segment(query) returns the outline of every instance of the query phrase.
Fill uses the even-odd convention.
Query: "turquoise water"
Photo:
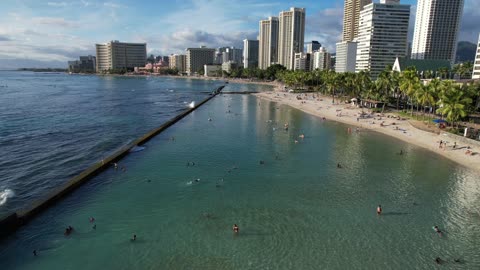
[[[145,150],[132,154],[119,164],[127,168],[126,172],[111,170],[99,176],[66,199],[37,218],[0,245],[0,269],[436,269],[434,258],[439,257],[447,261],[441,268],[454,269],[478,269],[480,265],[480,190],[479,175],[434,154],[391,138],[371,132],[348,134],[345,125],[318,119],[291,108],[245,95],[224,95],[217,97],[147,144]],[[69,224],[76,229],[72,235],[65,237],[62,232]],[[446,233],[440,238],[431,228],[436,224]],[[231,229],[234,222],[240,226],[240,234],[234,235]],[[381,203],[385,214],[377,216],[374,209]],[[295,145],[294,140],[303,132],[306,138]],[[96,231],[88,220],[90,216],[95,217]],[[281,128],[286,121],[291,125],[287,132]],[[134,233],[138,238],[134,243],[129,240]],[[38,257],[32,255],[32,249],[38,250]],[[407,153],[401,156],[396,154],[401,149]],[[342,163],[343,169],[337,169],[336,163]],[[462,259],[460,264],[452,262],[457,258]],[[196,166],[187,166],[187,162],[194,162]]]
[[[224,83],[219,81],[212,81],[158,77],[73,76],[62,73],[43,73],[0,71],[0,148],[3,152],[0,156],[0,217],[22,208],[47,194],[54,188],[98,161],[150,130],[155,128],[185,109],[190,102],[203,100],[207,96],[206,91],[211,91]],[[238,90],[259,89],[254,86],[237,86]]]

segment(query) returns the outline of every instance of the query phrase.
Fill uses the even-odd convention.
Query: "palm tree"
[[[339,82],[338,77],[336,72],[332,70],[328,70],[324,72],[324,80],[326,88],[328,92],[328,93],[332,95],[332,105],[335,101],[335,92],[338,86]]]
[[[467,116],[467,112],[466,107],[467,105],[472,103],[472,99],[466,95],[461,86],[457,85],[447,90],[438,103],[439,107],[436,112],[446,116],[447,120],[451,122],[453,127],[457,121],[461,118]]]
[[[435,101],[433,94],[432,88],[428,86],[423,85],[419,85],[421,86],[417,89],[416,97],[419,104],[423,107],[422,112],[423,118],[425,115],[425,107],[427,106],[431,106]]]
[[[390,70],[383,70],[379,75],[379,76],[375,82],[376,88],[378,91],[378,97],[376,97],[382,101],[383,101],[382,114],[384,111],[386,103],[388,103],[388,98],[392,89],[393,83]]]
[[[413,103],[415,95],[416,92],[421,85],[419,78],[415,69],[410,69],[404,71],[401,76],[400,83],[400,88],[403,93],[410,98],[411,106],[411,113],[413,117],[413,111],[414,105]]]

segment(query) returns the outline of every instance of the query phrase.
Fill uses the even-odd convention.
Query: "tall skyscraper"
[[[429,59],[448,60],[452,63],[454,63],[457,46],[457,41],[460,22],[463,10],[464,0],[418,0],[412,51],[411,59]]]
[[[480,79],[480,34],[479,37],[477,48],[476,55],[474,62],[474,66],[472,75],[472,79]]]
[[[396,57],[405,57],[407,53],[408,45],[407,39],[410,13],[410,5],[400,5],[398,0],[380,0],[380,3],[373,3],[364,7],[360,14],[359,30],[356,63],[356,72],[363,71],[370,71],[372,77],[375,79],[386,66],[394,64]]]
[[[244,45],[243,50],[243,58],[244,68],[253,68],[258,67],[259,53],[259,41],[257,40],[250,40],[247,39],[243,40]]]
[[[146,43],[125,43],[117,41],[112,41],[105,44],[96,44],[96,71],[100,72],[111,69],[117,70],[122,69],[129,70],[133,70],[134,67],[141,67],[145,66],[146,62]]]
[[[264,69],[268,68],[272,63],[278,63],[278,45],[279,25],[279,21],[277,17],[269,17],[269,20],[261,20],[259,24],[259,68]]]
[[[368,5],[368,4],[372,3],[372,0],[345,0],[344,5],[343,31],[343,37],[342,41],[353,41],[358,35],[358,31],[360,11],[363,10],[364,6]]]
[[[279,45],[278,62],[285,67],[290,70],[294,70],[294,60],[295,53],[300,53],[304,51],[304,44],[305,22],[305,8],[296,8],[292,7],[289,11],[284,11],[280,12],[279,19]]]
[[[307,44],[307,53],[313,53],[315,51],[319,50],[321,48],[321,44],[317,41],[312,41],[308,43]]]

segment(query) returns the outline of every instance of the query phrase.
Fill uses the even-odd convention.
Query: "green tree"
[[[446,119],[452,123],[453,127],[457,121],[462,118],[467,116],[467,112],[466,107],[467,105],[472,103],[472,99],[466,95],[461,86],[456,85],[448,90],[442,95],[441,99],[438,103],[439,107],[436,111],[446,117]]]

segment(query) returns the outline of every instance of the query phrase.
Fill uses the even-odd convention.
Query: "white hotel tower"
[[[447,60],[453,63],[455,58],[460,21],[463,10],[464,0],[418,0],[415,26],[411,59],[432,59]]]
[[[265,69],[269,67],[272,63],[276,63],[278,60],[278,26],[279,21],[277,17],[269,17],[269,20],[261,20],[259,24],[259,46],[258,61],[258,65],[260,69]]]
[[[399,4],[399,0],[380,0],[380,3],[373,3],[364,7],[360,14],[359,32],[356,61],[356,72],[363,71],[370,71],[371,76],[375,78],[389,65],[393,65],[395,61],[396,57],[405,57],[407,54],[408,44],[407,40],[410,12],[410,5],[403,5]]]
[[[294,60],[295,53],[302,53],[304,50],[305,17],[305,8],[296,8],[292,7],[289,11],[284,11],[280,12],[279,17],[279,45],[278,62],[285,67],[290,70],[294,70]]]

